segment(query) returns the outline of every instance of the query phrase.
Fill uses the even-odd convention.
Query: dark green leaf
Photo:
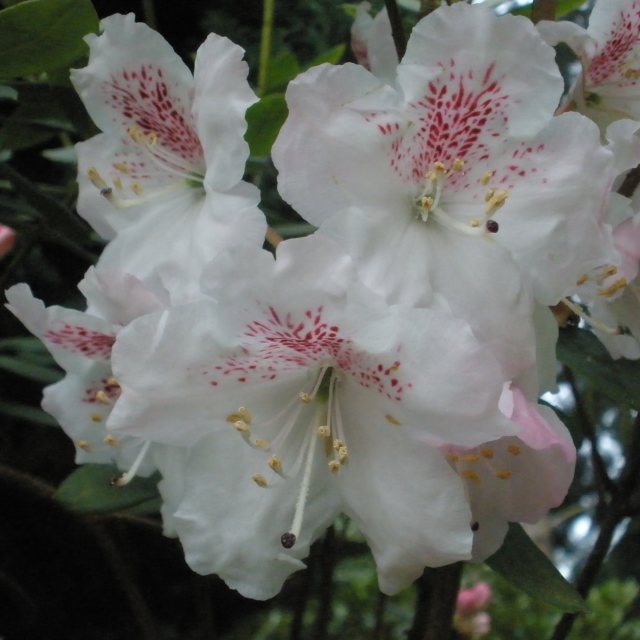
[[[578,612],[586,610],[585,602],[570,583],[566,581],[547,557],[533,542],[519,524],[511,523],[503,545],[494,555],[487,559],[486,564],[514,585],[529,595],[539,600],[566,612]]]
[[[248,131],[245,137],[250,147],[251,156],[266,156],[270,154],[271,148],[288,113],[286,103],[283,94],[278,93],[264,96],[260,101],[252,106],[247,112]]]
[[[74,511],[83,513],[102,514],[121,512],[149,513],[159,510],[159,498],[157,488],[157,484],[160,478],[157,474],[149,478],[136,477],[128,484],[122,487],[112,486],[109,482],[121,473],[116,467],[110,465],[90,464],[85,464],[76,469],[58,488],[55,495],[59,501]]]
[[[98,31],[98,17],[90,0],[27,0],[19,4],[0,11],[0,77],[10,78],[44,72],[68,66],[86,52],[86,45],[82,38],[88,33]]]
[[[597,337],[588,330],[572,328],[561,331],[557,349],[558,359],[573,370],[578,375],[585,379],[589,386],[593,389],[601,392],[616,402],[640,410],[640,362],[622,359],[618,360],[613,360]]]
[[[29,379],[46,384],[56,383],[61,377],[61,372],[48,366],[44,366],[23,360],[23,358],[0,355],[0,369],[4,370]]]
[[[35,407],[11,402],[0,401],[0,414],[7,415],[29,423],[38,424],[48,426],[57,426],[58,424],[54,418],[45,412]]]
[[[285,49],[279,52],[270,59],[265,89],[265,93],[269,93],[275,91],[283,89],[288,83],[300,73],[301,69],[300,65],[295,55],[290,51]]]
[[[556,17],[557,19],[565,17],[568,14],[578,9],[585,4],[584,0],[559,0],[556,5]],[[531,6],[513,9],[510,13],[517,15],[524,15],[530,18],[531,14]]]

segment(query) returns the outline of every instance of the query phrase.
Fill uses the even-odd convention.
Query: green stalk
[[[262,96],[266,90],[269,65],[271,53],[273,28],[275,5],[275,0],[263,0],[263,17],[259,58],[258,80],[257,95]]]

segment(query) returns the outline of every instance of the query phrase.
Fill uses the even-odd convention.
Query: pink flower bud
[[[457,600],[456,611],[456,616],[466,617],[471,616],[487,607],[492,597],[492,593],[490,585],[485,582],[480,582],[473,587],[461,590],[458,594]]]
[[[12,249],[15,244],[16,236],[16,232],[11,228],[5,225],[0,224],[0,259],[6,256]]]

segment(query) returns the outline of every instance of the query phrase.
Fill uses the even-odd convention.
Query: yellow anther
[[[338,454],[339,460],[341,463],[345,463],[348,459],[348,450],[346,446],[343,446],[338,449]]]
[[[627,286],[628,282],[627,282],[626,278],[622,277],[609,286],[605,288],[598,291],[599,296],[607,297],[611,296]]]
[[[139,128],[135,126],[129,126],[127,130],[128,134],[134,142],[138,143],[144,141],[145,136],[143,132]]]
[[[334,473],[338,472],[341,466],[340,462],[339,462],[335,460],[332,460],[328,462],[328,467],[331,472]]]
[[[324,437],[329,437],[330,435],[330,429],[327,425],[323,425],[318,427],[317,432],[319,436]]]
[[[421,198],[420,203],[423,208],[427,210],[431,210],[433,206],[434,202],[433,198],[429,196],[425,196]]]
[[[481,221],[476,218],[474,218],[469,221],[469,225],[473,228],[477,228],[481,226]]]
[[[465,161],[459,158],[456,158],[453,162],[452,167],[452,171],[454,171],[458,172],[462,171],[465,165]]]
[[[486,194],[485,195],[485,202],[489,202],[494,196],[495,192],[495,189],[491,188],[489,189],[488,189]]]
[[[488,447],[482,447],[484,448],[480,449],[480,453],[484,458],[488,459],[492,459],[494,456],[494,452],[492,448]]]
[[[157,133],[153,132],[150,132],[147,137],[147,140],[150,145],[154,145],[158,142],[158,137]]]
[[[267,461],[268,466],[275,472],[279,474],[283,474],[283,468],[282,461],[278,457],[274,455]]]
[[[447,459],[453,463],[457,463],[460,459],[460,455],[454,452],[451,452],[447,453]]]
[[[495,474],[498,479],[500,479],[504,480],[509,479],[512,475],[512,471],[504,469],[502,470],[498,470]]]
[[[131,188],[134,193],[139,196],[142,194],[143,190],[142,186],[137,182],[133,182],[131,185]]]
[[[235,420],[237,421],[233,422],[233,426],[239,433],[244,434],[248,434],[250,431],[248,426],[244,420]]]
[[[481,458],[481,456],[477,454],[473,453],[469,453],[471,454],[466,454],[462,456],[462,461],[466,463],[474,463],[478,462]]]
[[[590,278],[588,275],[584,274],[576,281],[576,285],[579,286],[583,285],[584,284],[590,280]]]
[[[334,439],[333,442],[333,449],[337,451],[342,447],[346,446],[345,445],[345,443],[340,439]]]
[[[113,164],[113,167],[118,171],[122,173],[128,174],[130,171],[129,167],[126,163],[118,162]]]
[[[109,405],[111,402],[107,393],[103,390],[100,390],[96,392],[95,397],[96,401],[100,403],[101,404]]]
[[[640,78],[640,69],[636,69],[628,68],[623,73],[623,74],[627,79],[631,79],[635,80]]]
[[[116,175],[113,179],[113,183],[116,188],[116,189],[121,191],[123,189],[123,185],[121,179],[117,176]]]
[[[88,177],[94,186],[101,190],[109,188],[106,182],[99,173],[95,167],[91,167],[87,172]]]
[[[109,386],[115,386],[119,387],[120,386],[118,381],[115,377],[111,376],[107,378],[106,383]]]
[[[253,443],[257,448],[264,449],[268,449],[270,446],[270,442],[267,440],[261,438],[257,438]]]
[[[398,364],[396,365],[392,365],[394,366],[389,367],[389,371],[392,372],[396,372],[400,369],[400,365]]]
[[[478,483],[481,483],[481,479],[480,475],[476,472],[472,470],[463,470],[460,475],[464,478],[471,481]]]
[[[517,456],[521,454],[521,449],[519,446],[515,445],[510,445],[507,447],[507,451],[511,454],[515,456]]]
[[[99,423],[103,421],[103,417],[100,413],[94,412],[89,415],[91,421],[97,423]]]
[[[307,404],[311,403],[313,401],[313,397],[309,394],[305,392],[300,392],[298,395],[299,400],[304,403]]]
[[[500,190],[495,192],[487,202],[487,205],[485,209],[485,213],[488,214],[492,213],[503,206],[506,201],[508,197],[508,191],[504,190]]]
[[[253,474],[252,479],[255,483],[257,485],[260,487],[264,488],[268,486],[268,482],[266,478],[261,474]]]
[[[614,265],[608,265],[603,269],[602,273],[602,277],[605,278],[612,276],[618,273],[618,268]]]
[[[116,447],[120,445],[120,439],[116,436],[112,434],[109,434],[103,438],[103,443],[111,447]]]
[[[244,421],[247,425],[251,424],[252,418],[251,414],[246,407],[240,406],[236,412],[230,414],[226,417],[226,421],[232,423],[239,421]]]
[[[490,181],[493,176],[495,175],[495,171],[488,171],[484,173],[480,179],[481,184],[486,186]]]
[[[434,172],[440,173],[444,173],[448,170],[447,169],[446,165],[442,162],[438,161],[434,163],[432,167]]]
[[[394,426],[400,426],[401,422],[391,414],[385,414],[385,418],[389,424],[390,424]]]
[[[76,442],[76,446],[80,449],[84,450],[85,451],[91,451],[92,448],[90,443],[86,440],[82,439]]]

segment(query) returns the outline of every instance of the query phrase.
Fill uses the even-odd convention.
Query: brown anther
[[[332,460],[328,462],[328,467],[331,472],[334,473],[338,472],[341,466],[340,462],[336,460]]]
[[[488,459],[492,459],[494,456],[494,452],[492,448],[488,447],[482,447],[484,448],[480,449],[480,453],[484,458]]]
[[[512,471],[504,469],[502,470],[497,470],[495,474],[497,478],[504,480],[509,479],[512,475]]]
[[[112,434],[109,434],[103,438],[103,443],[111,447],[115,447],[119,446],[120,442],[120,439],[116,436]]]
[[[598,295],[604,297],[609,297],[613,295],[623,289],[629,284],[626,278],[622,277],[609,286],[605,288],[598,291]]]
[[[282,546],[286,549],[290,549],[294,546],[296,542],[296,535],[290,532],[288,532],[281,535],[281,542]]]
[[[245,421],[243,420],[235,420],[237,421],[233,422],[233,426],[239,433],[244,434],[248,434],[249,432],[249,428]]]
[[[318,427],[317,432],[319,436],[324,437],[329,437],[330,435],[330,430],[329,426],[325,425],[323,425]]]
[[[89,415],[90,420],[95,423],[99,423],[103,421],[103,417],[100,413],[94,412]]]
[[[253,443],[257,448],[264,449],[268,449],[270,446],[270,442],[267,440],[261,438],[257,438]]]
[[[91,451],[92,447],[88,440],[83,439],[76,441],[76,446],[80,449],[86,451]]]
[[[521,453],[521,449],[519,446],[515,445],[510,445],[507,447],[507,451],[511,454],[515,456],[520,455]]]
[[[464,478],[471,481],[478,483],[481,483],[481,479],[480,475],[476,472],[472,470],[463,470],[460,475]]]
[[[590,277],[586,274],[584,274],[576,281],[576,285],[579,286],[580,286],[584,284],[590,280]]]
[[[307,404],[311,403],[313,401],[313,397],[309,394],[305,392],[300,392],[298,395],[299,400],[304,403]]]
[[[253,474],[252,479],[258,487],[264,488],[268,486],[268,482],[265,477],[261,474]]]
[[[270,468],[275,472],[279,474],[283,474],[283,467],[282,462],[277,456],[273,455],[268,459],[267,463]]]
[[[466,463],[474,463],[478,462],[481,458],[479,454],[473,453],[469,453],[471,454],[464,454],[462,457],[462,461]]]
[[[401,422],[391,414],[385,414],[385,418],[389,424],[390,424],[394,426],[400,426]]]

